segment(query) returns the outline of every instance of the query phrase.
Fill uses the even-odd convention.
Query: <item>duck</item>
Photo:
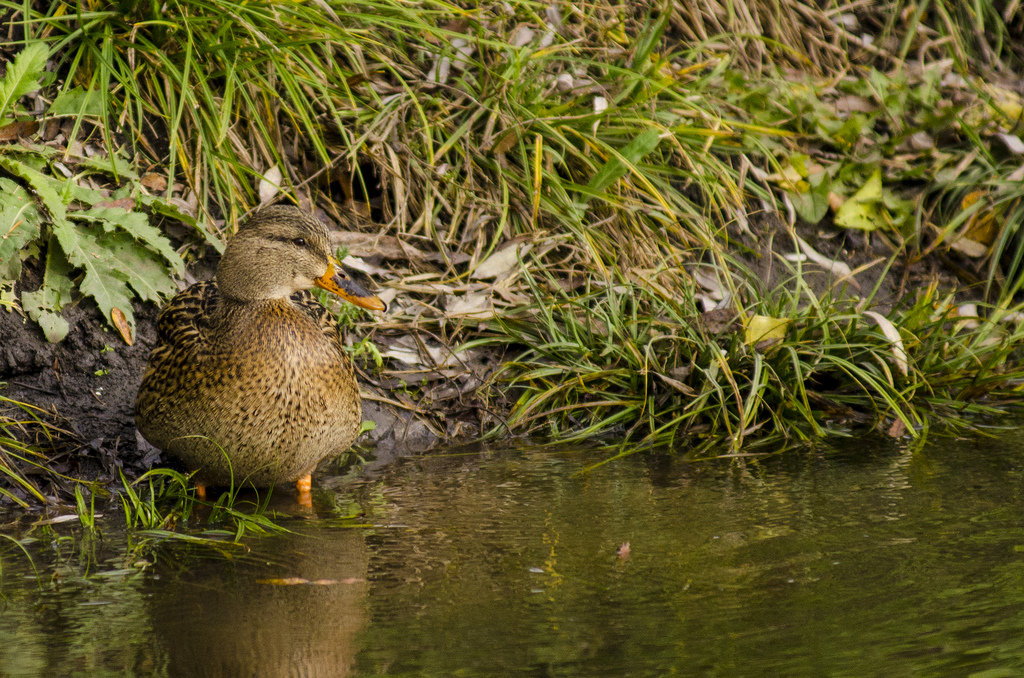
[[[295,482],[301,503],[308,504],[312,472],[323,459],[343,453],[354,441],[362,425],[361,399],[353,365],[344,347],[341,329],[334,315],[316,300],[311,290],[317,286],[359,307],[380,312],[387,311],[384,302],[349,277],[331,252],[329,230],[320,220],[294,206],[278,205],[261,208],[242,224],[227,245],[212,280],[195,283],[173,297],[157,318],[157,340],[149,356],[135,403],[135,421],[140,434],[151,444],[182,464],[192,475],[201,498],[207,486],[266,487]]]

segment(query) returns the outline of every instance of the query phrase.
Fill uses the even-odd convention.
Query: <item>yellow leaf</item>
[[[752,315],[747,320],[745,327],[745,334],[744,341],[751,346],[767,340],[780,340],[784,338],[791,319],[779,318],[760,315]]]
[[[119,307],[113,307],[111,311],[111,320],[125,342],[130,346],[133,344],[133,340],[131,328],[124,312]]]

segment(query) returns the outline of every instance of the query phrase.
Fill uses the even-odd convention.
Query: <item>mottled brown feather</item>
[[[361,423],[361,404],[353,369],[334,317],[306,290],[275,298],[239,300],[239,289],[229,298],[214,280],[193,285],[172,299],[160,314],[157,325],[158,343],[152,351],[136,403],[136,422],[141,433],[155,446],[180,459],[189,470],[196,470],[199,482],[216,485],[250,483],[259,487],[295,480],[311,472],[320,460],[343,452],[353,442]],[[261,275],[246,278],[273,290],[278,283],[295,278],[295,268],[310,267],[310,276],[321,276],[327,265],[313,271],[313,261],[327,245],[327,231],[322,225],[293,208],[275,208],[270,217],[258,213],[249,231],[262,230],[244,252],[234,251],[231,266],[250,266]],[[274,242],[289,242],[297,221],[316,241],[298,264],[287,257],[288,246],[276,246]],[[217,279],[233,280],[221,266]],[[257,246],[265,240],[271,243],[269,247]]]

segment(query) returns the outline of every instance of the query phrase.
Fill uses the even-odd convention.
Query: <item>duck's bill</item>
[[[386,304],[379,298],[354,281],[350,279],[333,257],[327,271],[323,276],[315,279],[315,285],[335,294],[345,300],[359,307],[375,311],[386,311]]]

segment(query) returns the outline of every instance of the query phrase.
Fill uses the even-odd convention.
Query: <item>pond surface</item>
[[[0,539],[0,676],[112,675],[313,676],[709,676],[1022,675],[1024,668],[1024,437],[1011,440],[933,441],[917,448],[855,442],[777,457],[692,463],[671,455],[633,456],[580,473],[603,458],[595,452],[491,451],[405,459],[354,485],[323,479],[315,516],[287,522],[293,534],[246,538],[247,549],[168,546],[147,567],[124,567],[133,544],[109,525],[101,538],[28,543],[38,576],[17,546]],[[359,525],[337,518],[353,503],[362,509]]]

